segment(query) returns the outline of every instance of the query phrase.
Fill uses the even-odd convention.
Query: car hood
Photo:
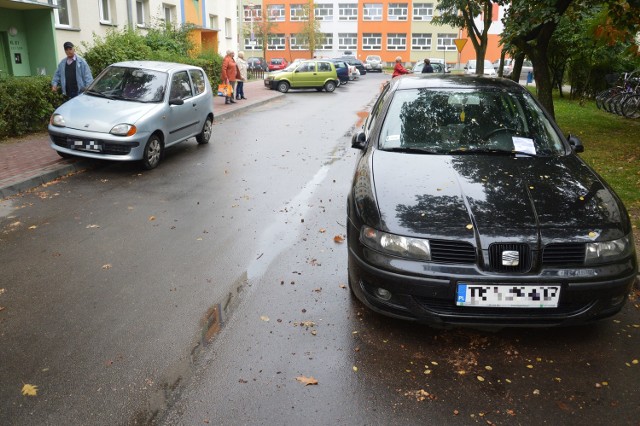
[[[587,165],[574,155],[555,157],[520,157],[488,155],[421,155],[397,153],[373,150],[369,162],[372,189],[360,192],[374,197],[369,206],[377,206],[377,211],[371,217],[380,223],[369,223],[389,232],[405,235],[447,238],[533,241],[614,239],[626,235],[631,229],[626,211],[617,197]]]
[[[119,100],[114,100],[83,94],[68,101],[58,108],[55,113],[63,116],[67,128],[96,132],[107,133],[117,124],[125,123],[130,124],[135,124],[144,116],[155,109],[160,107],[160,103],[143,103]]]

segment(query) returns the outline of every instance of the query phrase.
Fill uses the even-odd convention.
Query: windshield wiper
[[[447,154],[485,154],[508,155],[522,155],[534,157],[537,157],[537,154],[529,152],[523,151],[510,150],[494,149],[487,148],[485,149],[457,149],[449,151]]]
[[[396,147],[392,148],[384,148],[385,151],[395,152],[410,153],[427,154],[440,155],[443,153],[424,148],[408,147]]]
[[[92,90],[87,90],[83,93],[91,95],[105,98],[113,100],[115,98],[112,96],[110,96],[103,93]]]

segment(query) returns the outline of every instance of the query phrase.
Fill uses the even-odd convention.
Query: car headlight
[[[66,126],[65,121],[62,115],[58,114],[53,114],[50,119],[50,124],[54,126],[60,127],[64,127]]]
[[[586,247],[586,252],[585,263],[588,264],[604,263],[626,257],[632,254],[635,249],[630,235],[611,241],[588,243]]]
[[[119,136],[130,136],[134,135],[137,131],[137,130],[136,126],[128,124],[118,124],[111,129],[110,134],[111,134]]]
[[[401,236],[384,232],[365,226],[361,228],[360,241],[366,246],[374,250],[396,256],[418,260],[431,260],[430,246],[428,240]]]

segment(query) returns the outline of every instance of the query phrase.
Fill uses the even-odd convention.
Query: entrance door
[[[9,67],[9,63],[7,60],[7,54],[9,50],[8,47],[8,38],[6,32],[0,32],[0,78],[5,78],[11,74]]]

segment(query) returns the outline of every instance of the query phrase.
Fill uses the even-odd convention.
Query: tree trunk
[[[534,75],[537,91],[538,100],[555,120],[555,114],[552,93],[552,80],[549,69],[548,59],[546,53],[546,48],[542,49],[536,49],[531,50],[530,55],[535,71]]]

